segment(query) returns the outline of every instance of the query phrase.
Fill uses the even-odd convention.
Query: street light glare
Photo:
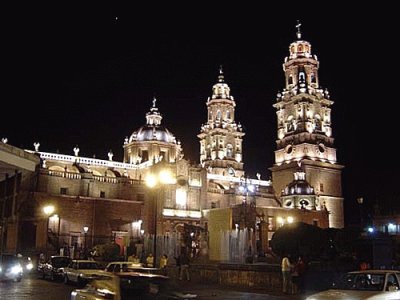
[[[55,207],[52,205],[47,205],[49,206],[45,206],[43,209],[43,211],[46,215],[50,215],[55,211]]]
[[[157,178],[155,175],[151,174],[147,175],[147,176],[145,180],[146,185],[151,188],[155,187],[157,184],[158,183]]]
[[[85,233],[87,233],[89,229],[89,227],[88,226],[84,226],[83,229]]]
[[[166,184],[171,184],[175,183],[174,180],[174,179],[170,171],[166,170],[162,170],[159,174],[159,178],[161,183]]]

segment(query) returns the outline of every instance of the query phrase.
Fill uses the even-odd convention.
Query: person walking
[[[189,281],[190,281],[189,268],[190,263],[189,262],[189,258],[186,253],[186,251],[184,252],[182,252],[180,258],[180,274],[179,279],[182,280],[184,275],[186,276],[186,280]]]
[[[281,262],[282,279],[283,285],[283,293],[288,294],[292,293],[291,292],[291,268],[293,267],[291,263],[290,262],[290,255],[284,255]]]

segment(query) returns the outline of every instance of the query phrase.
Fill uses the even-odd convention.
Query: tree
[[[324,231],[319,227],[300,222],[285,225],[276,231],[271,240],[271,247],[274,253],[281,255],[287,253],[296,256],[301,254],[311,258],[319,258],[328,244],[328,238]]]

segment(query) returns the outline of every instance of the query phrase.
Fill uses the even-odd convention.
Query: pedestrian
[[[189,268],[190,265],[189,258],[186,253],[186,251],[185,251],[183,252],[182,252],[179,261],[180,259],[180,274],[179,279],[182,280],[184,275],[186,276],[186,280],[189,281],[190,281]]]
[[[180,261],[180,255],[176,256],[174,258],[176,262],[177,272],[177,276],[175,277],[179,277],[180,275],[181,266]]]
[[[166,276],[167,275],[167,271],[168,257],[166,254],[163,254],[160,259],[160,267],[162,274]]]
[[[291,271],[292,265],[289,258],[290,258],[290,255],[284,255],[281,262],[282,279],[283,285],[283,293],[288,294],[290,294],[291,290]]]
[[[153,253],[149,253],[148,257],[146,259],[146,266],[150,268],[153,268],[154,266],[154,258],[152,254]]]
[[[305,263],[302,257],[303,256],[299,256],[298,260],[295,264],[293,268],[293,272],[291,273],[292,281],[292,293],[294,294],[298,294],[298,293],[302,294],[304,291],[304,275],[306,267]]]

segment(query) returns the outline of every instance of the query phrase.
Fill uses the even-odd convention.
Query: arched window
[[[287,120],[287,132],[295,131],[294,130],[294,122],[293,117],[294,116],[290,115]]]
[[[311,79],[311,83],[316,83],[316,78],[314,73],[311,73],[310,77]]]
[[[305,79],[305,73],[304,72],[300,72],[299,75],[299,81],[304,81]]]
[[[298,45],[298,52],[302,52],[303,50],[303,46],[302,45]]]
[[[212,119],[212,111],[209,111],[208,118],[211,122]]]
[[[315,126],[315,130],[317,130],[321,131],[322,128],[321,119],[320,115],[316,114],[314,118]]]
[[[233,148],[232,144],[228,144],[227,147],[227,156],[228,158],[232,158],[233,156]]]
[[[226,113],[226,117],[229,121],[231,118],[231,113],[229,109]]]
[[[221,117],[222,115],[220,110],[218,110],[217,113],[217,120],[221,120]]]
[[[292,75],[289,75],[288,82],[289,85],[293,84],[293,79]]]

